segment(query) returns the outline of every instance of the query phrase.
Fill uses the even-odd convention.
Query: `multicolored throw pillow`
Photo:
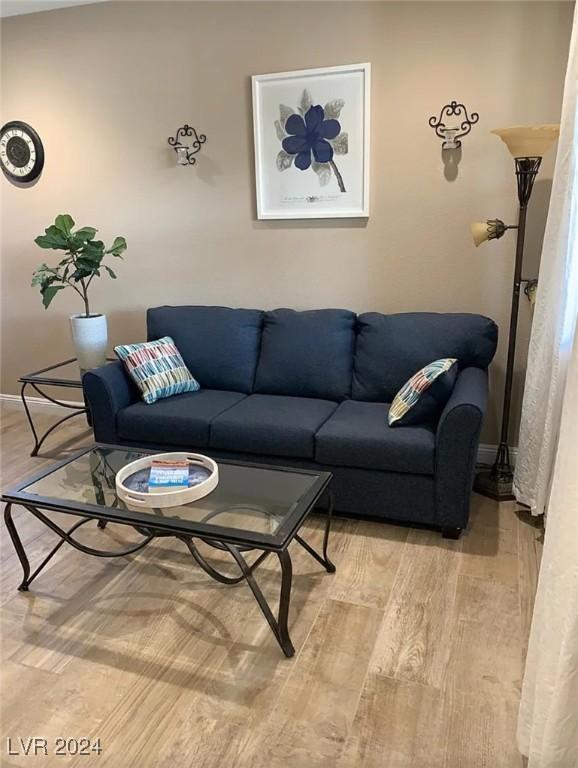
[[[150,342],[116,346],[114,350],[119,359],[124,362],[126,369],[141,391],[143,399],[146,403],[151,404],[160,399],[187,392],[193,392],[199,390],[199,384],[192,375],[185,364],[172,338],[167,336],[158,340]]]
[[[422,368],[407,381],[397,393],[390,407],[388,415],[388,426],[407,426],[426,423],[440,413],[450,396],[454,386],[458,370],[457,359],[451,358],[445,358],[434,361]]]

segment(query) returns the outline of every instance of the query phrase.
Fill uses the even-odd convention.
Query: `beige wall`
[[[16,393],[18,375],[72,354],[66,317],[80,309],[74,293],[60,294],[46,313],[29,283],[31,272],[46,256],[31,241],[60,212],[70,212],[79,224],[99,226],[105,239],[124,234],[130,246],[117,281],[102,279],[93,292],[93,308],[108,313],[113,344],[144,338],[144,308],[161,303],[216,303],[237,306],[305,308],[331,306],[388,312],[418,310],[482,312],[496,319],[502,331],[499,353],[492,369],[492,399],[483,439],[495,441],[501,397],[514,247],[513,234],[476,251],[470,240],[469,221],[497,216],[511,223],[517,213],[512,159],[490,128],[509,124],[558,121],[573,6],[568,2],[284,3],[113,2],[11,18],[2,25],[2,121],[21,118],[40,132],[46,149],[46,167],[37,185],[21,190],[2,179],[2,393]],[[362,62],[372,62],[372,117],[371,214],[368,221],[258,222],[255,215],[250,74]],[[480,121],[465,140],[457,180],[446,180],[439,144],[426,120],[454,97],[480,113]],[[554,161],[553,151],[544,161],[532,204],[526,274],[535,273]],[[178,167],[165,139],[187,120],[207,134],[208,140],[195,168]],[[529,304],[522,302],[517,383],[520,387],[530,316]]]

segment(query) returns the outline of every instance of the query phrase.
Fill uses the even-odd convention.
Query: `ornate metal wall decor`
[[[183,165],[193,165],[197,162],[194,155],[200,151],[202,145],[206,142],[207,138],[203,133],[199,135],[195,129],[187,124],[178,129],[176,135],[167,139],[169,145],[173,147],[177,155],[177,163]],[[187,142],[182,141],[183,138],[193,137],[191,141]]]
[[[430,127],[434,128],[437,136],[444,140],[442,144],[442,149],[458,149],[461,145],[460,138],[468,134],[471,130],[471,126],[477,123],[479,119],[479,114],[473,111],[469,117],[465,105],[456,101],[452,101],[441,109],[439,117],[433,116],[429,118],[429,123]],[[454,123],[446,126],[445,119],[450,117],[456,117],[457,119]]]

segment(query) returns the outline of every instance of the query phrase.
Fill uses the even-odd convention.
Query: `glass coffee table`
[[[19,589],[25,592],[65,542],[86,554],[102,557],[122,557],[139,551],[156,538],[171,536],[184,544],[197,564],[212,578],[221,583],[233,585],[246,581],[285,655],[294,656],[294,650],[288,630],[288,623],[292,578],[292,564],[288,548],[294,540],[329,572],[336,572],[327,552],[333,504],[330,488],[331,473],[218,460],[219,484],[209,495],[193,503],[164,509],[131,510],[116,496],[115,475],[122,467],[138,458],[156,452],[135,448],[97,444],[53,465],[2,494],[2,499],[6,504],[4,515],[7,528],[24,572]],[[59,541],[33,572],[12,516],[12,505],[22,506],[60,537]],[[110,522],[132,527],[141,537],[134,545],[119,551],[107,551],[84,545],[73,536],[76,530],[93,521],[102,529]],[[275,617],[255,578],[255,570],[272,554],[278,557],[282,569],[278,611]],[[303,539],[299,532],[308,516],[324,495],[329,497],[321,555]],[[199,540],[230,555],[240,569],[236,577],[224,574],[208,562],[198,549],[195,540]],[[69,514],[78,519],[65,531],[49,517],[52,511]],[[251,564],[246,561],[245,552],[259,552]]]

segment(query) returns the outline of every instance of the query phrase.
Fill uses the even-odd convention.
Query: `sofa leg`
[[[442,527],[441,531],[443,539],[450,539],[455,540],[459,539],[462,529],[455,527]]]

